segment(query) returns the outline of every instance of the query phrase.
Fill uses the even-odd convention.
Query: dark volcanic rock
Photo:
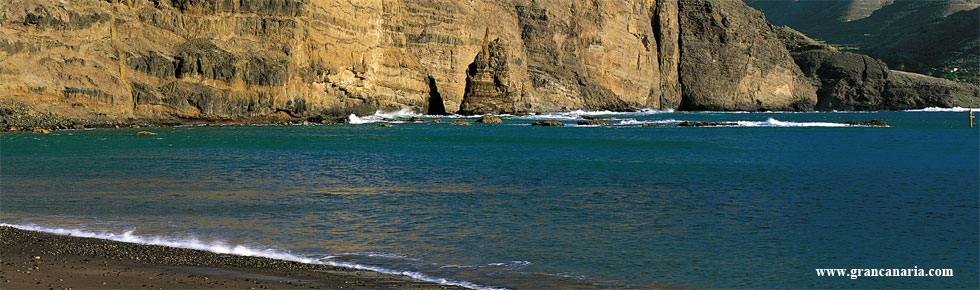
[[[874,126],[879,127],[889,127],[889,125],[885,122],[881,120],[871,120],[869,121],[853,121],[845,122],[845,124],[852,125]]]
[[[583,119],[590,120],[594,120],[607,121],[612,119],[611,117],[597,116],[582,116]]]
[[[737,125],[737,123],[725,122],[719,122],[699,121],[684,121],[686,122],[681,122],[676,126],[683,127],[694,127],[715,126],[733,126]]]
[[[486,115],[488,116],[484,116],[477,120],[476,122],[481,123],[502,123],[502,119],[498,117],[494,116],[492,116]]]
[[[544,121],[536,121],[532,123],[532,126],[545,126],[558,127],[562,127],[565,125],[564,124],[558,121],[546,120]]]
[[[581,121],[577,122],[578,125],[582,125],[601,126],[612,125],[612,123],[604,121]]]

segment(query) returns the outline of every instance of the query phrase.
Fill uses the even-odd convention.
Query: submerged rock
[[[387,123],[381,123],[377,125],[380,127],[391,127],[391,124]]]
[[[481,123],[502,123],[502,119],[498,117],[494,116],[486,115],[488,116],[484,116],[477,120],[476,122]]]
[[[565,125],[564,124],[558,121],[546,120],[544,121],[536,121],[532,123],[532,126],[545,126],[562,127]]]
[[[149,136],[156,135],[158,134],[153,132],[147,131],[140,131],[134,134],[140,136],[142,135],[145,136]]]
[[[715,126],[733,126],[737,125],[737,123],[727,122],[720,122],[700,121],[687,121],[678,123],[679,128],[680,127],[694,127]]]
[[[645,123],[640,126],[644,127],[658,127],[661,125],[654,123]]]
[[[582,116],[583,119],[590,120],[598,120],[605,121],[612,120],[612,118],[611,117],[601,116]]]
[[[456,121],[455,121],[454,125],[470,126],[472,124],[470,123],[462,120],[458,120]]]
[[[881,120],[871,120],[869,121],[853,121],[845,122],[845,124],[852,125],[870,126],[879,127],[889,127],[889,125],[885,122]]]
[[[581,125],[590,125],[601,126],[612,125],[612,123],[604,121],[580,121],[576,124]]]

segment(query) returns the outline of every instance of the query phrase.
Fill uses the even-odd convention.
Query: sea
[[[358,268],[477,289],[821,288],[825,289],[912,288],[978,288],[980,229],[980,121],[971,129],[967,109],[932,109],[894,112],[597,112],[575,111],[523,116],[504,115],[500,124],[475,123],[476,116],[424,116],[406,110],[351,117],[351,125],[186,126],[163,128],[62,130],[48,134],[0,133],[0,224],[32,230]],[[873,269],[952,270],[952,276],[827,277],[818,275],[817,269]],[[731,126],[677,127],[683,121],[731,122]],[[848,121],[884,120],[889,127],[849,125]],[[576,125],[587,118],[608,118],[609,125],[592,126]],[[540,120],[561,121],[565,127],[530,126]],[[154,131],[156,136],[135,136],[141,130]],[[473,126],[452,125],[457,120],[469,121]],[[411,116],[423,119],[422,123],[406,121]]]

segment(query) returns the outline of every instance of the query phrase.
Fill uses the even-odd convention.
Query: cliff
[[[737,0],[654,0],[623,2],[584,0],[540,1],[513,0],[453,1],[413,0],[123,0],[101,1],[10,0],[0,7],[0,114],[8,125],[108,124],[140,122],[237,121],[261,118],[328,120],[334,116],[403,108],[434,113],[459,111],[466,98],[502,97],[502,102],[464,111],[468,113],[526,112],[564,110],[630,110],[646,108],[702,110],[807,110],[817,102],[815,92],[761,14]]]

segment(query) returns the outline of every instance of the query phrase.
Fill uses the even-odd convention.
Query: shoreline
[[[60,235],[5,226],[0,226],[0,288],[11,289],[39,288],[70,289],[203,289],[383,289],[469,289],[458,286],[445,285],[413,279],[409,277],[363,270],[258,257],[223,254],[199,250],[113,241],[102,239]]]

